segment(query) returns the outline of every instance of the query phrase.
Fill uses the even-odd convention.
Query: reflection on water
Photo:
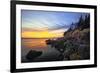
[[[22,47],[32,49],[46,49],[46,45],[47,46],[45,41],[48,39],[22,39]]]
[[[41,53],[43,54],[35,59],[34,60],[35,62],[44,61],[52,61],[50,60],[54,61],[52,60],[57,60],[58,56],[59,56],[59,52],[54,48],[49,45],[46,44],[46,40],[49,40],[47,39],[29,39],[25,38],[27,39],[23,38],[22,37],[21,44],[21,62],[29,62],[28,59],[26,59],[27,54],[31,51],[30,50],[43,52]],[[53,37],[53,39],[54,39],[54,38]],[[32,60],[32,62],[33,62],[33,61]]]
[[[31,38],[33,39],[28,38],[30,39],[26,38],[22,38],[21,43],[21,55],[24,56],[31,50],[44,51],[48,50],[47,46],[45,41],[48,39],[37,39]]]

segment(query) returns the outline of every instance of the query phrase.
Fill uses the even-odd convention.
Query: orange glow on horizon
[[[63,33],[52,33],[48,31],[32,31],[34,32],[30,31],[26,31],[22,32],[22,38],[52,38],[59,37],[63,37]]]

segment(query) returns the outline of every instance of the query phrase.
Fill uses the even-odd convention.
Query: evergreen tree
[[[78,26],[76,27],[79,27],[83,25],[84,24],[84,20],[82,16],[83,15],[81,15],[78,22]]]
[[[84,25],[83,23],[82,29],[87,28],[91,27],[90,26],[90,15],[86,15],[84,21]]]

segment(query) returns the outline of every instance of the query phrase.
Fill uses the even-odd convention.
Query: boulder
[[[31,50],[27,53],[26,58],[27,59],[31,61],[32,61],[36,58],[42,55],[42,51],[39,51]]]

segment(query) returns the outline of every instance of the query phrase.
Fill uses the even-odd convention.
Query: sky
[[[88,13],[84,13],[68,12],[62,12],[50,11],[46,11],[30,10],[21,10],[21,16],[22,32],[22,38],[50,38],[59,37],[63,37],[63,33],[68,30],[69,26],[70,28],[71,23],[74,23],[78,21],[80,16],[82,16],[80,15],[84,16]]]

